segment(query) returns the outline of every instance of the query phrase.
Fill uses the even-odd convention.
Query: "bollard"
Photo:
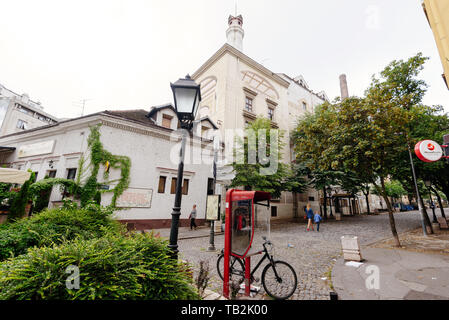
[[[338,300],[338,294],[335,292],[331,292],[329,293],[330,295],[330,300]]]

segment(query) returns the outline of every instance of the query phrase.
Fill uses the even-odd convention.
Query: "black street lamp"
[[[182,129],[182,136],[176,185],[175,201],[172,213],[172,218],[169,243],[168,247],[172,250],[173,257],[177,259],[178,251],[178,243],[177,245],[178,235],[179,221],[181,213],[182,187],[183,178],[184,162],[185,147],[188,134],[192,128],[194,119],[195,119],[199,104],[201,100],[200,85],[197,84],[188,74],[185,79],[180,79],[174,83],[170,83],[173,93],[175,110]]]
[[[433,216],[433,223],[438,223],[435,212],[435,206],[432,198],[431,187],[432,183],[430,182],[432,181],[426,180],[424,182],[429,191],[430,203],[430,205],[432,210]]]

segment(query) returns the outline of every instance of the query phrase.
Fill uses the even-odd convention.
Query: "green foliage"
[[[11,191],[10,191],[12,184],[8,183],[0,183],[0,206],[8,206],[16,193]]]
[[[29,179],[22,185],[20,190],[18,194],[12,199],[11,203],[10,212],[8,216],[8,221],[13,221],[22,218],[25,214],[26,205],[28,204],[29,198],[28,192],[29,192],[30,185],[34,182],[35,178],[35,174],[32,172]]]
[[[88,239],[100,237],[109,232],[118,233],[123,230],[121,224],[111,218],[112,210],[109,208],[103,208],[97,205],[90,204],[84,208],[69,207],[57,209],[46,210],[29,218],[6,224],[0,226],[0,261],[13,256],[24,254],[28,248],[46,246],[77,238]]]
[[[91,173],[84,186],[80,190],[81,205],[84,206],[87,202],[95,197],[99,198],[97,194],[99,184],[97,181],[100,165],[104,165],[109,164],[110,168],[119,169],[121,173],[121,176],[116,185],[112,190],[106,190],[103,192],[113,192],[113,196],[111,202],[111,206],[115,207],[117,198],[128,188],[130,181],[130,172],[131,162],[129,157],[115,155],[104,149],[104,148],[100,140],[100,130],[99,132],[100,125],[90,127],[90,134],[87,141],[90,149]],[[108,172],[105,170],[104,179],[108,179]]]
[[[98,299],[119,300],[169,300],[200,299],[194,286],[187,266],[170,257],[170,251],[165,241],[159,240],[147,234],[133,234],[128,237],[117,235],[108,235],[102,238],[83,241],[79,239],[56,246],[30,249],[27,254],[0,263],[0,300],[52,300],[56,299],[75,300],[94,300]],[[68,289],[65,284],[70,274],[66,272],[68,266],[75,266],[79,268],[79,289]]]

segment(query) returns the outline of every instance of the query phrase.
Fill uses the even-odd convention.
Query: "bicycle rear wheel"
[[[235,280],[241,283],[244,281],[245,277],[245,270],[243,262],[238,258],[231,256],[230,259],[230,279],[231,281]],[[224,276],[224,254],[221,254],[217,260],[217,270],[219,275],[222,280],[224,279],[223,274]]]
[[[283,261],[275,261],[274,264],[269,263],[263,270],[261,278],[262,283],[265,290],[268,295],[275,299],[281,300],[286,299],[292,296],[295,291],[297,287],[297,276],[295,271],[292,266],[287,263]]]

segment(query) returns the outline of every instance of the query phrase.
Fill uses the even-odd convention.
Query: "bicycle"
[[[272,247],[272,243],[264,237],[263,249],[253,254],[264,254],[256,266],[251,272],[250,283],[257,281],[254,274],[266,258],[270,261],[263,269],[261,277],[262,284],[267,294],[274,299],[282,300],[287,299],[293,295],[297,287],[297,276],[295,271],[291,265],[284,261],[274,260],[273,254],[270,254]],[[231,281],[234,276],[238,282],[241,283],[245,280],[245,265],[242,259],[231,255],[229,271],[231,279]],[[217,270],[220,277],[223,281],[224,267],[224,252],[223,249],[217,260]],[[270,246],[270,250],[266,248]]]

